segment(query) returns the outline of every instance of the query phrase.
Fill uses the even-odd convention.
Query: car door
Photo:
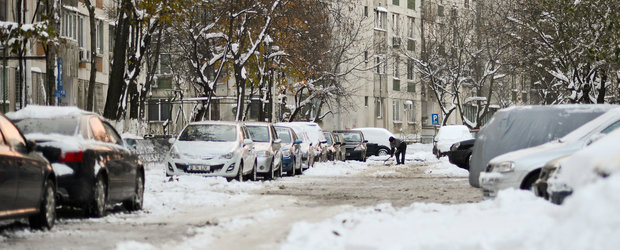
[[[18,183],[19,179],[18,172],[18,167],[14,163],[14,154],[4,140],[4,136],[0,133],[0,156],[0,217],[6,217],[12,215],[12,212],[15,208],[15,200],[17,195]]]
[[[2,116],[0,116],[0,129],[1,129],[6,143],[9,147],[13,156],[13,163],[17,170],[19,180],[15,203],[15,208],[28,210],[31,209],[35,209],[40,199],[43,187],[43,168],[46,163],[40,160],[36,160],[31,156],[28,155],[27,142],[26,140],[15,126],[9,120]]]
[[[243,149],[244,151],[243,156],[244,154],[244,169],[251,169],[253,166],[255,159],[254,150],[254,146],[252,145],[244,145]],[[249,132],[245,126],[241,126],[242,136],[242,142],[246,139],[251,139],[250,133]]]
[[[111,141],[110,135],[107,133],[102,121],[96,116],[93,115],[89,117],[89,125],[96,143],[91,147],[100,164],[106,170],[108,178],[108,197],[113,200],[117,200],[121,198],[124,182],[122,179],[122,174],[124,167],[121,162],[119,154],[114,149],[110,143]]]
[[[118,171],[119,179],[119,193],[122,198],[128,198],[133,196],[135,187],[135,182],[137,174],[137,169],[138,159],[136,155],[131,153],[124,145],[122,139],[115,129],[107,122],[103,122],[105,128],[110,140],[109,143],[116,156],[115,163],[119,165]]]
[[[279,139],[276,131],[272,124],[268,126],[271,136],[271,144],[272,150],[274,153],[274,165],[277,166],[281,165],[282,160],[281,143],[276,143],[275,141]]]

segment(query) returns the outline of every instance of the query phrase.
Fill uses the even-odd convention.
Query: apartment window
[[[415,0],[407,0],[407,8],[410,9],[415,9]]]
[[[80,16],[78,18],[78,43],[80,48],[84,48],[85,47],[85,43],[84,38],[86,37],[84,31],[85,33],[84,26],[84,17]]]
[[[400,80],[398,79],[393,79],[393,90],[396,91],[400,91]]]
[[[62,12],[61,25],[61,36],[65,38],[70,39],[77,41],[79,32],[78,31],[78,14],[74,12],[67,10],[63,10]]]
[[[158,66],[157,71],[158,74],[167,75],[171,73],[171,55],[168,53],[164,53],[160,54],[159,62]]]
[[[148,107],[148,121],[165,121],[170,119],[171,109],[171,104],[169,100],[165,99],[151,99],[153,100],[149,100]]]
[[[381,99],[377,99],[376,108],[376,112],[377,118],[381,118],[383,117],[382,110],[382,101]]]
[[[364,99],[364,106],[367,107],[368,107],[368,96],[365,96]]]
[[[407,37],[410,38],[414,38],[415,20],[415,18],[413,17],[407,17]]]
[[[393,76],[395,79],[399,79],[400,72],[399,71],[400,61],[399,57],[395,57],[393,67],[394,65],[393,72]]]
[[[379,55],[375,57],[376,61],[376,73],[379,74],[385,74],[386,70],[386,59],[385,55]]]
[[[415,70],[414,61],[412,59],[408,59],[407,62],[407,79],[410,80],[414,80],[414,68]]]
[[[99,20],[97,20],[96,23],[96,33],[97,51],[99,54],[103,54],[104,52],[104,36],[103,21]]]
[[[378,7],[375,11],[375,28],[378,29],[386,30],[387,28],[387,9],[386,9],[382,7]]]
[[[392,28],[395,36],[399,36],[399,14],[393,13],[392,16]]]
[[[407,118],[407,122],[410,123],[415,123],[415,112],[414,105],[412,100],[409,100],[405,102],[405,106]]]
[[[392,0],[392,4],[395,5],[397,5],[398,7],[399,3],[399,0]]]
[[[416,41],[413,39],[407,39],[407,49],[408,51],[412,51],[415,52],[416,48]]]
[[[367,63],[368,61],[368,51],[364,51],[364,62]]]
[[[401,122],[400,107],[400,101],[398,100],[393,100],[393,122]]]
[[[408,81],[407,84],[407,92],[414,93],[415,91],[415,82],[411,81]]]
[[[115,26],[111,25],[108,26],[108,30],[109,36],[108,34],[109,46],[109,51],[112,52],[113,52],[114,47],[115,35]]]
[[[364,16],[364,17],[368,17],[368,6],[364,6],[364,14],[363,12]]]
[[[7,21],[7,16],[6,18],[5,13],[7,13],[7,0],[0,0],[0,21]]]
[[[464,0],[464,6],[465,8],[469,8],[469,0]]]

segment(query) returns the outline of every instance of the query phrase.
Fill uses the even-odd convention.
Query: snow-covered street
[[[147,169],[144,211],[133,213],[112,210],[107,217],[99,219],[84,218],[61,214],[56,226],[50,231],[31,230],[25,225],[9,225],[0,230],[0,245],[1,249],[39,249],[43,248],[70,249],[244,249],[250,248],[271,249],[283,247],[298,248],[293,242],[308,247],[315,246],[309,241],[314,233],[308,234],[303,231],[304,225],[320,225],[340,214],[353,213],[388,204],[396,208],[409,207],[414,202],[449,204],[478,202],[482,199],[479,191],[468,186],[467,172],[449,164],[445,158],[438,160],[431,154],[429,145],[412,145],[407,156],[408,162],[404,167],[382,162],[386,157],[374,157],[364,163],[355,161],[318,163],[301,176],[280,178],[274,181],[244,182],[228,182],[223,178],[206,178],[195,176],[182,176],[171,179],[165,177],[161,164],[153,164]],[[304,240],[296,239],[302,231],[308,238]],[[317,236],[323,234],[317,227]]]

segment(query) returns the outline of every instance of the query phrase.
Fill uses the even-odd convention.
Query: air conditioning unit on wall
[[[82,62],[89,62],[90,56],[90,52],[84,48],[80,48],[79,53],[79,61]]]

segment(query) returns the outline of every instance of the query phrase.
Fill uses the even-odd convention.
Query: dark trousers
[[[406,151],[406,144],[402,143],[395,151],[395,153],[397,164],[404,164]]]

